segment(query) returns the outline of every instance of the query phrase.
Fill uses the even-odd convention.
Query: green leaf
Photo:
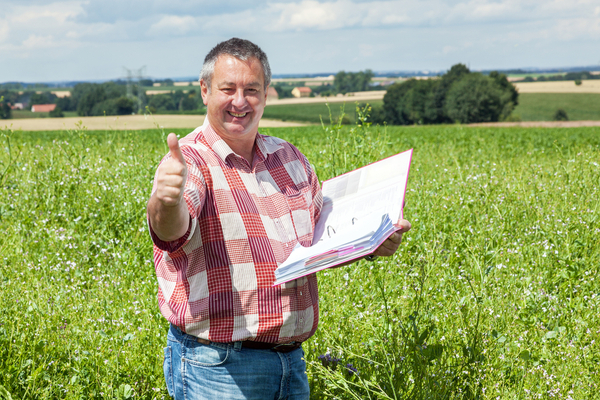
[[[4,386],[0,385],[0,398],[7,400],[12,400],[12,397],[10,393]]]
[[[545,337],[548,339],[556,338],[558,334],[558,332],[554,331],[550,331],[546,333]]]
[[[524,350],[519,354],[519,358],[523,359],[522,360],[526,361],[530,360],[531,356],[530,351],[528,350]]]

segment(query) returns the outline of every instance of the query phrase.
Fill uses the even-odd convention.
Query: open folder
[[[339,176],[324,182],[322,187],[323,199],[323,206],[319,220],[316,224],[312,246],[304,247],[298,243],[286,261],[281,264],[275,271],[276,280],[274,286],[321,270],[339,265],[371,254],[394,232],[401,228],[396,224],[403,218],[403,206],[412,155],[412,149]]]

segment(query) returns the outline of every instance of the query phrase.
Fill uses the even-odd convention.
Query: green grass
[[[329,103],[329,109],[326,103],[288,104],[290,105],[269,105],[265,108],[263,116],[265,118],[287,121],[296,121],[316,123],[320,124],[321,118],[327,125],[330,121],[329,117],[331,109],[331,115],[334,120],[337,120],[341,114],[342,107],[347,118],[345,122],[353,124],[356,120],[355,110],[356,106],[355,101],[349,100],[344,103],[337,102]],[[370,105],[379,106],[383,104],[382,100],[367,101]]]
[[[574,93],[524,93],[519,95],[519,104],[512,113],[519,115],[523,121],[551,121],[556,109],[563,108],[567,113],[570,120],[600,120],[600,94]]]
[[[321,180],[394,153],[415,148],[404,216],[414,224],[395,257],[319,272],[321,320],[318,332],[304,345],[313,398],[362,399],[446,399],[599,398],[600,366],[600,281],[598,277],[600,221],[600,128],[549,129],[475,128],[451,126],[365,128],[312,127],[262,130],[295,143],[314,165]],[[167,324],[158,311],[151,245],[145,221],[145,207],[157,163],[167,150],[164,133],[156,131],[82,131],[64,132],[1,132],[0,158],[0,398],[20,399],[167,398],[161,367]],[[324,363],[318,357],[327,353],[341,361]],[[352,375],[345,365],[352,364],[359,372]]]
[[[39,118],[50,118],[49,112],[32,112],[29,110],[12,110],[12,119]],[[78,112],[73,111],[64,111],[63,113],[65,117],[76,117]]]

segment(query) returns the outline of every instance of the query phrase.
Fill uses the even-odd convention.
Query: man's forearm
[[[160,239],[167,242],[176,240],[180,238],[186,233],[189,226],[189,212],[186,204],[183,200],[174,206],[165,206],[157,197],[154,193],[148,203],[147,209],[151,225],[154,232]]]

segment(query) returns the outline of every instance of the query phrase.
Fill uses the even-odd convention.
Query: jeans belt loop
[[[237,341],[233,343],[233,347],[235,351],[241,351],[242,347],[242,341]]]

